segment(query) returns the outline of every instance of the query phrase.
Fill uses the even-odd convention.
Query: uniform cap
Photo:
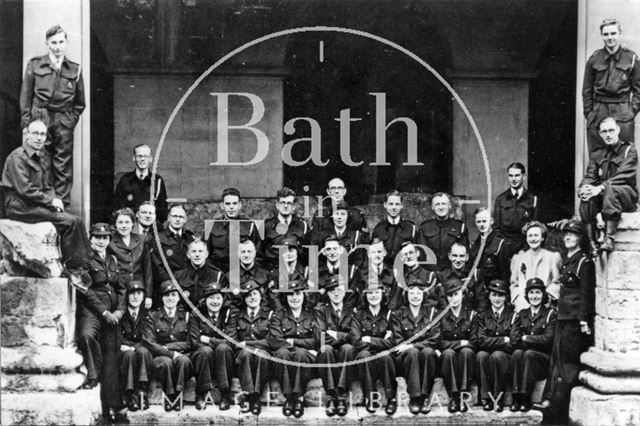
[[[210,283],[203,289],[202,294],[202,298],[205,299],[210,296],[217,293],[222,293],[223,290],[219,282],[215,281]]]
[[[308,289],[308,286],[306,281],[298,279],[289,282],[288,289],[285,291],[281,290],[281,292],[290,293],[296,292],[299,291],[304,291]]]
[[[345,283],[344,282],[344,281],[340,275],[341,274],[333,274],[333,275],[325,277],[324,283],[324,290],[329,291]]]
[[[249,294],[252,290],[260,289],[260,285],[254,280],[249,280],[241,284],[241,289],[247,293],[245,294]]]
[[[128,293],[136,291],[146,291],[146,290],[142,281],[138,280],[132,280],[127,283],[126,288],[126,292]]]
[[[584,228],[583,224],[579,221],[575,220],[572,220],[567,223],[563,230],[563,232],[571,232],[578,235],[583,236],[584,234]]]
[[[445,286],[446,294],[449,295],[459,290],[463,287],[463,282],[458,278],[449,278],[445,283]]]
[[[492,291],[506,295],[508,294],[507,287],[506,283],[503,280],[499,279],[493,279],[489,284],[488,289],[490,292]]]
[[[105,223],[99,222],[101,223],[96,223],[91,226],[90,231],[90,235],[102,236],[106,235],[111,236],[112,234],[110,226],[106,223]]]
[[[294,236],[291,236],[284,238],[281,243],[281,245],[292,247],[298,249],[300,248],[300,241]]]
[[[406,283],[406,284],[408,288],[415,287],[419,287],[423,288],[426,287],[427,283],[422,279],[418,278],[413,278],[413,279],[407,282]]]
[[[535,277],[528,280],[527,280],[526,284],[525,293],[532,289],[537,289],[535,288],[542,290],[543,292],[546,290],[546,286],[542,280],[539,278]]]
[[[174,281],[168,280],[167,280],[161,283],[161,294],[163,295],[169,292],[173,291],[177,291],[177,285],[172,282]]]

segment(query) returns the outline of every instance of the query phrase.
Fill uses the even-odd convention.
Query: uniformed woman
[[[376,284],[370,284],[364,291],[364,301],[362,307],[353,315],[350,328],[351,340],[357,352],[356,360],[366,359],[393,347],[394,343],[391,325],[391,312],[386,302],[385,285],[379,280]],[[358,371],[358,376],[362,382],[363,392],[365,396],[365,407],[368,412],[373,413],[377,410],[373,405],[374,401],[372,395],[376,390],[376,380],[381,380],[383,384],[387,401],[384,412],[388,415],[395,414],[397,407],[396,390],[397,392],[396,372],[394,358],[388,354],[357,365]]]
[[[193,365],[189,357],[188,324],[190,314],[178,306],[180,297],[176,285],[171,281],[164,281],[161,285],[161,295],[163,305],[152,312],[147,316],[143,336],[143,341],[154,357],[153,363],[155,377],[161,382],[164,395],[164,411],[174,410],[179,412],[182,408],[182,392],[186,383],[192,375]]]
[[[263,386],[268,382],[269,360],[259,355],[268,353],[268,344],[269,322],[274,312],[261,306],[262,296],[258,282],[251,280],[242,285],[244,304],[243,309],[232,317],[227,329],[227,334],[239,342],[239,347],[235,347],[235,364],[240,381],[242,391],[247,394],[246,400],[249,404],[249,409],[252,414],[259,415],[262,409],[260,398]]]
[[[551,403],[547,414],[556,422],[567,420],[570,395],[572,388],[578,384],[578,376],[580,369],[580,355],[590,346],[592,338],[591,334],[595,310],[594,303],[595,275],[595,267],[593,261],[581,250],[581,244],[585,237],[583,224],[573,220],[564,228],[564,243],[567,250],[567,254],[561,269],[561,287],[558,302],[557,320],[552,351],[550,384],[548,393]]]
[[[441,356],[440,360],[441,374],[449,398],[448,411],[452,413],[459,411],[466,412],[469,408],[466,402],[461,400],[460,392],[469,392],[471,388],[471,382],[475,377],[475,355],[476,347],[475,343],[477,331],[477,311],[463,306],[463,282],[457,278],[453,278],[444,283],[450,309],[440,321],[441,339],[440,344]]]
[[[221,394],[219,405],[220,410],[228,410],[232,404],[230,387],[231,379],[234,374],[234,366],[233,351],[225,336],[220,332],[224,332],[234,315],[233,308],[225,305],[225,294],[220,282],[212,282],[202,290],[202,298],[199,303],[200,316],[193,312],[190,323],[190,340],[193,351],[191,358],[195,369],[196,385],[196,399],[195,403],[196,409],[201,410],[206,408],[207,393],[213,389],[214,380]]]
[[[118,280],[118,266],[114,257],[106,253],[111,234],[108,223],[95,223],[90,230],[90,241],[92,249],[89,272],[93,282],[84,294],[79,294],[78,344],[82,353],[87,371],[87,382],[84,387],[89,388],[95,387],[99,380],[103,414],[107,421],[115,421],[123,405],[118,378],[118,362],[119,332],[118,323],[122,317],[124,309],[124,289]]]
[[[503,397],[508,381],[510,355],[513,350],[510,334],[516,315],[507,301],[508,292],[506,282],[497,278],[489,283],[489,299],[492,307],[478,315],[477,342],[479,352],[476,356],[476,368],[478,379],[480,397],[485,411],[490,411],[494,409],[498,412],[502,411],[504,406]]]
[[[133,225],[135,221],[135,216],[132,210],[128,208],[124,208],[115,211],[112,216],[116,232],[113,236],[112,240],[108,248],[108,252],[114,256],[118,261],[120,278],[124,283],[134,280],[142,281],[145,287],[146,294],[145,303],[145,308],[150,309],[153,291],[153,286],[152,265],[150,253],[150,241],[148,236],[132,233]]]
[[[407,392],[410,398],[409,409],[412,414],[427,414],[431,411],[430,397],[436,374],[437,356],[435,350],[439,347],[440,331],[439,324],[432,323],[436,317],[436,308],[423,306],[425,282],[418,279],[407,283],[408,287],[407,295],[408,303],[393,313],[392,318],[392,327],[394,342],[397,346],[395,352],[396,370],[405,378],[407,385]],[[411,343],[405,343],[408,339],[416,337]]]
[[[312,365],[315,361],[318,347],[318,337],[317,324],[314,310],[305,305],[307,285],[305,281],[295,280],[290,282],[287,290],[284,294],[283,309],[274,314],[271,320],[268,340],[275,357],[284,361],[290,361]],[[283,409],[283,413],[286,417],[293,415],[299,419],[304,413],[304,404],[303,395],[307,384],[313,375],[313,369],[309,367],[294,366],[284,362],[276,362],[273,366],[275,375],[281,382],[282,389],[286,399]]]
[[[126,308],[120,323],[121,336],[119,361],[121,389],[125,391],[125,399],[129,411],[135,411],[148,408],[148,388],[152,373],[153,357],[149,351],[143,344],[142,340],[145,322],[148,312],[144,307],[145,289],[141,281],[134,280],[127,283]]]
[[[526,300],[530,307],[519,312],[511,331],[511,341],[515,349],[511,357],[512,394],[513,400],[510,408],[511,412],[521,411],[526,412],[532,408],[531,396],[535,382],[546,378],[548,374],[550,356],[556,322],[556,312],[551,308],[546,307],[547,297],[545,284],[540,278],[533,278],[527,281],[525,296]]]

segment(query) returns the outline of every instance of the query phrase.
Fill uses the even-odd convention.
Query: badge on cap
[[[626,74],[622,74],[621,77],[621,78],[624,82],[627,78]]]
[[[172,249],[168,249],[166,252],[167,257],[168,256],[172,256],[174,253]]]
[[[132,201],[133,199],[133,194],[129,194],[128,193],[127,198],[128,201]]]
[[[73,86],[71,82],[69,82],[68,81],[67,86],[70,90],[71,88],[72,90]]]

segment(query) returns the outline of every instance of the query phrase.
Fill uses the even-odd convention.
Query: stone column
[[[622,214],[616,239],[616,250],[610,254],[607,260],[601,259],[597,262],[596,312],[595,325],[595,346],[581,356],[581,360],[585,368],[580,374],[580,379],[584,385],[574,389],[571,396],[570,411],[571,421],[579,425],[602,424],[640,424],[640,212]]]

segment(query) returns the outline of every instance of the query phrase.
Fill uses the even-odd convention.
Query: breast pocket
[[[285,319],[282,323],[282,330],[283,334],[285,337],[289,337],[294,335],[294,331],[295,325],[291,320]]]

